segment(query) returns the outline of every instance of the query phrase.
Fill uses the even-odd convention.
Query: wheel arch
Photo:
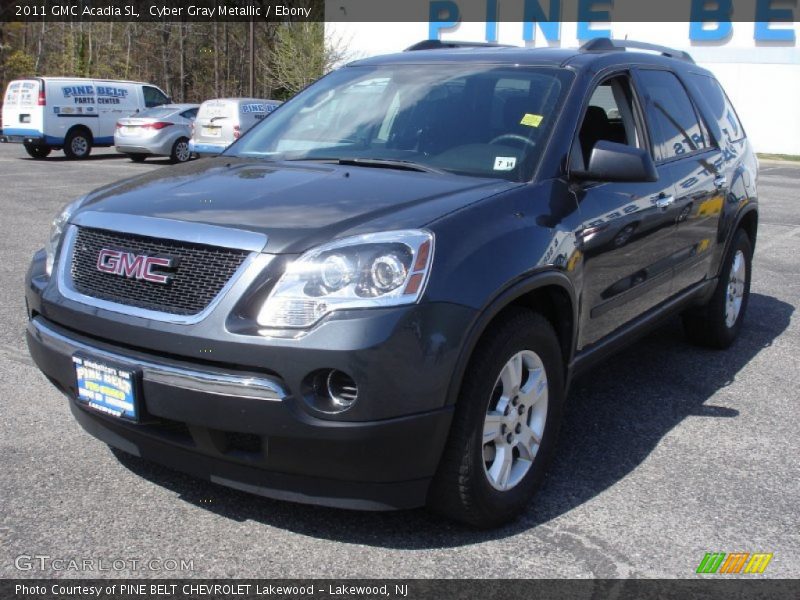
[[[726,256],[738,230],[743,229],[747,234],[750,239],[752,249],[755,250],[758,222],[758,206],[754,203],[745,205],[729,222],[729,226],[725,228],[724,243],[718,263],[715,270],[717,278],[721,275],[725,255]]]
[[[89,141],[93,144],[95,139],[91,130],[87,125],[83,124],[75,124],[69,128],[65,136],[65,140],[69,138],[74,132],[81,131],[85,132],[88,136]]]
[[[734,233],[738,229],[743,229],[747,234],[750,240],[753,251],[755,249],[756,243],[758,223],[758,211],[754,206],[753,208],[744,212],[740,216],[736,225],[733,229]]]
[[[524,307],[542,314],[553,326],[561,346],[565,378],[565,385],[569,378],[568,372],[575,346],[577,326],[577,303],[574,288],[569,278],[560,271],[548,270],[533,275],[506,288],[498,294],[478,313],[467,334],[452,377],[446,400],[446,405],[454,405],[458,398],[466,369],[483,336],[509,309]]]

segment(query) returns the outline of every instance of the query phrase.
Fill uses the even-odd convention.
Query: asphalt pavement
[[[23,277],[32,253],[44,244],[51,220],[63,204],[97,186],[154,169],[169,168],[162,159],[135,164],[109,150],[97,151],[85,162],[66,161],[60,152],[43,161],[30,160],[19,145],[0,144],[0,555],[0,577],[336,577],[450,578],[455,577],[614,577],[690,578],[706,552],[770,552],[774,557],[762,577],[800,577],[800,459],[800,328],[796,309],[800,303],[800,165],[763,162],[760,177],[761,218],[748,316],[738,342],[724,353],[690,347],[676,319],[608,361],[573,385],[554,464],[538,497],[519,521],[499,530],[481,533],[440,519],[422,510],[388,513],[366,513],[312,507],[264,499],[197,480],[115,452],[83,431],[72,418],[66,401],[33,365],[26,351]],[[72,570],[70,561],[93,561],[91,571]]]

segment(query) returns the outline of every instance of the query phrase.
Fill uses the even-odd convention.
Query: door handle
[[[674,196],[663,196],[659,197],[655,200],[655,204],[657,208],[665,209],[674,204],[675,200]]]
[[[714,186],[719,189],[725,186],[727,182],[727,180],[725,176],[719,176],[714,179]]]

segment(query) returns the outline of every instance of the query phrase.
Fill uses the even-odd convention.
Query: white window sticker
[[[499,171],[510,171],[514,169],[516,164],[516,157],[495,157],[494,170]]]

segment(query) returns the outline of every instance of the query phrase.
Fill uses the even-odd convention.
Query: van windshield
[[[427,170],[446,171],[466,175],[521,181],[531,178],[572,77],[571,72],[563,69],[489,65],[460,65],[459,64],[354,66],[335,71],[300,93],[226,151],[227,155],[275,160],[368,161],[415,165]]]

